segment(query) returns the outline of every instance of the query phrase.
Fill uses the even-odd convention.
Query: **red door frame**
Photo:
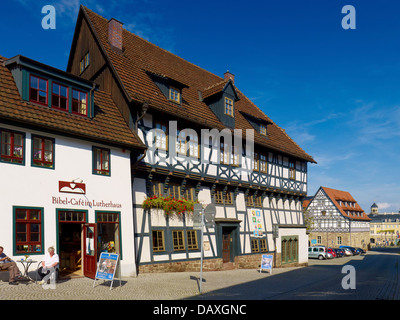
[[[88,223],[84,225],[83,240],[83,272],[84,276],[94,279],[97,269],[97,228],[95,223]],[[92,230],[88,230],[89,228],[93,228]]]

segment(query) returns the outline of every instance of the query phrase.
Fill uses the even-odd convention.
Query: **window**
[[[267,252],[267,243],[266,239],[260,239],[260,251],[263,252]]]
[[[153,196],[155,196],[159,197],[163,195],[163,184],[160,182],[153,182],[152,185],[152,189],[151,191]]]
[[[37,103],[44,105],[47,105],[48,89],[48,80],[31,75],[30,74],[29,95],[29,101]]]
[[[180,103],[180,90],[177,89],[173,87],[170,87],[169,90],[169,100],[177,103]]]
[[[253,195],[250,195],[246,196],[246,205],[249,207],[253,207],[254,205],[254,200]]]
[[[339,236],[337,238],[337,244],[340,245],[342,244],[342,238],[343,237]]]
[[[116,253],[120,253],[120,246],[119,223],[119,212],[97,212],[96,215],[98,226],[98,235],[97,240],[98,242],[97,247],[99,251],[103,252]]]
[[[87,115],[87,93],[79,91],[73,88],[72,93],[72,113],[73,113],[81,115]]]
[[[258,171],[259,169],[259,154],[255,152],[253,154],[253,171]]]
[[[219,189],[217,189],[214,194],[214,199],[216,204],[220,204],[231,205],[233,204],[232,195],[233,194],[229,191],[224,192],[223,190]]]
[[[47,138],[43,137],[35,136],[32,135],[32,165],[35,166],[49,168],[54,168],[54,148],[55,140],[51,138]]]
[[[199,156],[198,134],[190,133],[191,132],[186,133],[184,130],[180,131],[178,129],[177,134],[177,140],[176,149],[177,153],[187,156],[198,158]]]
[[[52,101],[51,103],[53,108],[55,108],[60,109],[64,111],[68,111],[69,107],[68,98],[68,87],[58,84],[53,82],[52,87]]]
[[[317,236],[317,243],[320,244],[322,243],[322,240],[321,236]]]
[[[87,52],[80,62],[80,73],[83,73],[84,69],[85,71],[88,66],[89,66],[90,62],[90,54],[91,53]]]
[[[83,211],[67,211],[61,210],[63,211],[59,211],[59,221],[62,222],[84,222],[86,221],[85,212]]]
[[[262,201],[262,196],[260,195],[256,196],[255,197],[255,204],[254,202],[255,207],[262,207],[263,199]]]
[[[170,184],[169,187],[169,196],[176,199],[181,199],[181,190],[180,185],[176,184]]]
[[[265,125],[260,124],[260,134],[265,135],[266,137],[267,133],[267,129]]]
[[[290,160],[289,163],[289,179],[294,180],[295,180],[296,176],[295,161]]]
[[[22,208],[14,207],[15,231],[15,243],[16,253],[19,254],[38,253],[42,251],[42,221],[43,209],[39,208]]]
[[[224,108],[224,113],[229,116],[233,117],[234,116],[233,109],[233,100],[229,98],[225,97]]]
[[[0,130],[1,142],[1,150],[0,161],[5,162],[20,164],[24,164],[24,148],[25,134],[17,132],[5,130]]]
[[[153,230],[152,232],[153,248],[153,252],[160,252],[165,251],[164,236],[164,231],[160,230]]]
[[[259,252],[259,246],[258,239],[251,239],[251,252]]]
[[[260,161],[259,159],[260,172],[265,173],[267,173],[267,168],[268,170],[267,163],[267,156],[263,154],[260,154]]]
[[[266,239],[260,238],[261,239],[256,238],[252,238],[251,241],[251,252],[255,253],[260,252],[266,252],[268,251],[267,247],[267,243]]]
[[[197,231],[195,230],[187,230],[187,242],[188,250],[197,250],[198,248],[197,235]]]
[[[173,250],[177,251],[184,250],[185,250],[184,235],[183,230],[174,230],[173,232],[172,230],[173,246]]]
[[[168,143],[167,134],[167,126],[165,123],[159,122],[155,122],[155,128],[158,129],[160,129],[155,132],[155,144],[156,148],[164,150],[167,150]]]
[[[239,166],[239,156],[237,148],[235,146],[231,146],[229,149],[229,145],[221,142],[220,147],[220,162],[223,164],[235,166]]]
[[[110,176],[110,150],[108,149],[93,147],[93,174],[105,175]]]
[[[186,188],[184,192],[184,199],[191,201],[194,201],[195,199],[195,188],[186,186]]]

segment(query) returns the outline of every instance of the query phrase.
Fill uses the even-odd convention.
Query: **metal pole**
[[[200,284],[199,286],[200,290],[200,294],[202,293],[202,289],[203,271],[203,259],[204,251],[203,238],[204,220],[204,209],[202,209],[201,218],[201,258],[200,275]]]

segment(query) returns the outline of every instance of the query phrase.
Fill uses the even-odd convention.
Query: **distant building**
[[[371,210],[370,213],[373,214],[378,214],[378,207],[376,203],[375,203],[371,206]]]
[[[371,218],[370,229],[370,240],[371,246],[383,246],[400,245],[400,240],[399,236],[400,234],[400,212],[397,213],[393,212],[379,212],[379,207],[374,203],[371,207],[371,212],[369,216]]]
[[[369,242],[369,225],[371,220],[359,205],[349,192],[332,189],[324,187],[320,187],[313,198],[304,202],[303,206],[307,210],[312,221],[311,231],[309,234],[309,245],[318,244],[333,247],[338,247],[341,245],[347,245],[367,249]]]

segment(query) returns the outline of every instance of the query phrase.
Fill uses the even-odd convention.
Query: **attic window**
[[[261,124],[260,125],[260,134],[265,135],[266,137],[267,133],[267,129],[265,125]]]
[[[80,74],[82,74],[86,69],[89,65],[90,61],[90,56],[89,52],[87,52],[80,62]]]
[[[233,100],[229,98],[225,97],[224,108],[224,112],[227,116],[228,115],[232,117],[234,116],[233,113]]]
[[[180,103],[180,90],[171,86],[169,89],[169,100],[174,102],[176,103]]]
[[[73,89],[72,92],[72,113],[78,114],[81,115],[87,115],[87,93],[83,92]]]
[[[48,89],[48,80],[31,75],[30,77],[29,92],[29,99],[30,101],[44,105],[47,105]]]

